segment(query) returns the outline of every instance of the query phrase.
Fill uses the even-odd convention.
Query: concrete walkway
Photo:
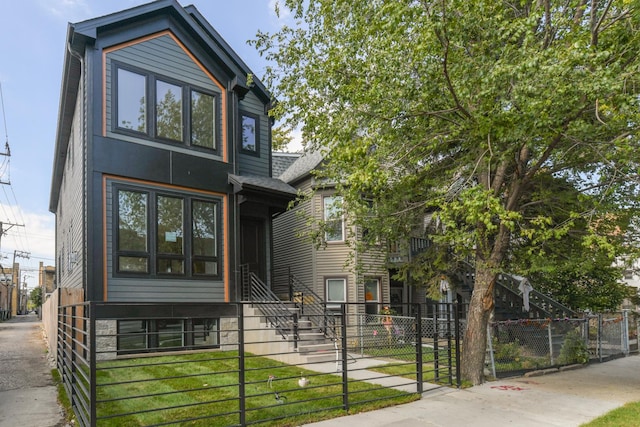
[[[34,314],[17,316],[4,322],[0,322],[0,427],[32,426],[45,427],[60,427],[65,425],[62,411],[57,401],[57,391],[52,379],[50,363],[48,359],[40,320]]]
[[[318,427],[334,427],[346,425],[350,427],[389,427],[393,426],[414,427],[443,427],[472,425],[476,427],[516,426],[523,427],[560,426],[565,427],[578,426],[628,402],[640,400],[640,356],[636,355],[607,362],[537,377],[522,377],[486,383],[480,386],[460,390],[441,387],[427,390],[420,401],[370,412],[347,416],[307,425]]]

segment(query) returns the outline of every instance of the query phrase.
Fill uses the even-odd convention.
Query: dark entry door
[[[241,264],[249,266],[250,271],[256,274],[264,282],[266,282],[266,242],[265,238],[264,221],[253,219],[241,218]]]

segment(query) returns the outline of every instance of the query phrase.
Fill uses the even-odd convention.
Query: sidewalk
[[[421,400],[404,405],[391,407],[375,411],[342,417],[306,425],[317,427],[334,427],[346,425],[350,427],[389,427],[393,426],[414,427],[444,427],[472,425],[476,427],[514,426],[521,427],[560,426],[578,426],[628,402],[640,400],[640,356],[635,355],[603,363],[599,363],[576,369],[535,377],[522,377],[486,383],[480,386],[460,390],[441,387],[427,390]]]
[[[41,321],[33,314],[16,316],[9,320],[0,323],[0,359],[2,363],[0,370],[0,427],[30,426],[47,427],[61,427],[65,425],[62,412],[57,400],[57,391],[52,379],[51,368],[47,355],[42,333]]]

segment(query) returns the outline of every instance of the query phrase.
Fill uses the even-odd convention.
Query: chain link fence
[[[505,373],[516,374],[527,371],[577,363],[585,363],[589,361],[589,356],[587,344],[588,323],[586,319],[523,319],[519,320],[495,322],[490,324],[488,338],[488,354],[487,363],[491,375],[498,377]]]
[[[529,371],[573,364],[583,364],[593,360],[602,361],[638,351],[638,340],[639,320],[637,315],[625,311],[620,313],[611,313],[588,315],[581,319],[523,319],[493,322],[488,326],[487,356],[485,360],[488,374],[497,377],[520,374]]]

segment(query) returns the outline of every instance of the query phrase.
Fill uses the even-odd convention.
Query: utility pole
[[[6,141],[5,144],[5,152],[0,152],[0,156],[10,157],[11,155],[9,144],[7,124],[6,123],[6,118],[4,106],[4,100],[2,90],[2,86],[0,82],[0,105],[2,108],[3,123],[4,123]],[[1,174],[0,177],[0,184],[10,185],[10,180],[2,180],[2,176],[5,174]]]
[[[1,246],[1,239],[4,234],[9,231],[12,227],[16,226],[20,227],[24,227],[24,224],[5,223],[5,222],[0,221],[0,248]],[[5,230],[5,225],[8,226]],[[1,180],[0,184],[2,184]]]
[[[14,288],[16,287],[14,280],[17,276],[17,292],[20,292],[19,284],[20,276],[20,272],[18,271],[16,276],[16,266],[15,261],[16,257],[20,257],[28,259],[31,257],[29,252],[14,250],[12,266],[12,274],[11,287]],[[13,296],[10,302],[10,312],[12,316],[17,315],[17,295],[11,295]],[[9,292],[12,293],[12,290]]]

